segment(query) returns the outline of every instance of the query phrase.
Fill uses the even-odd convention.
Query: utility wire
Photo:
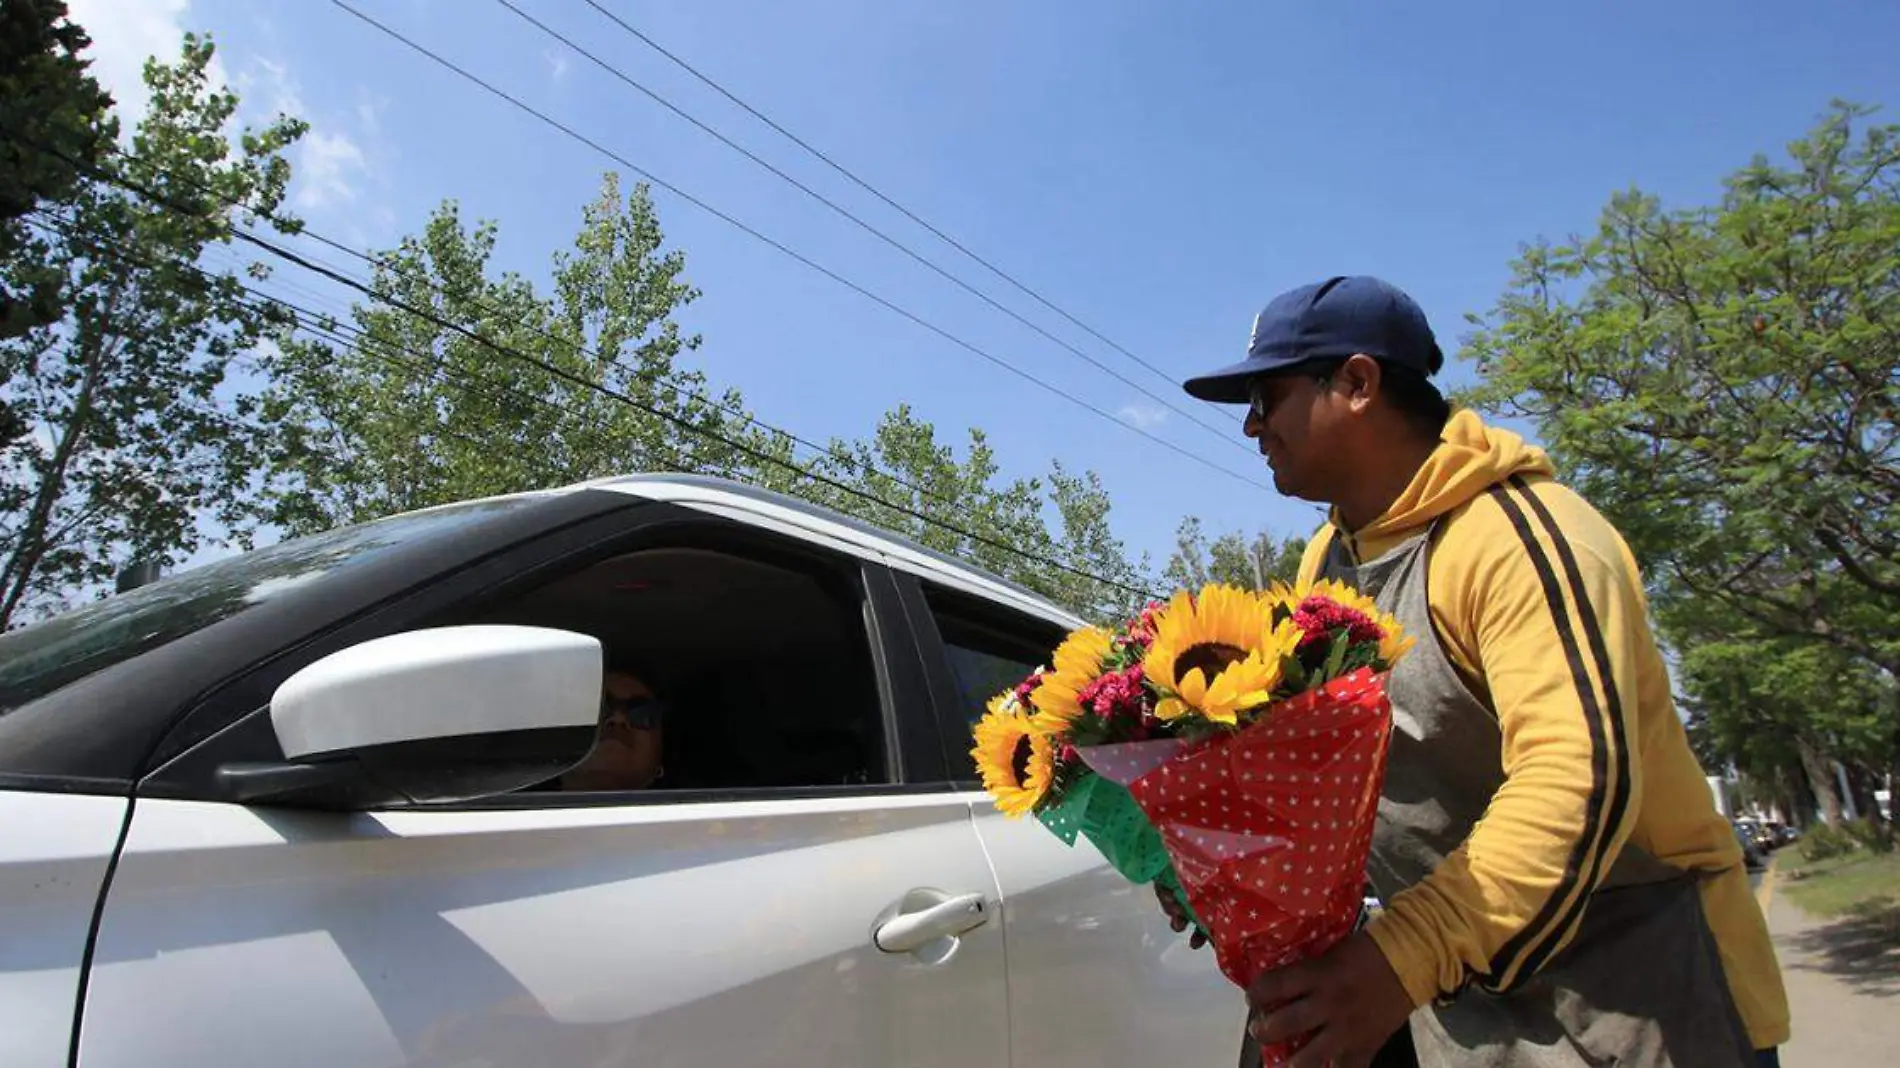
[[[1265,484],[1218,464],[1183,447],[1119,419],[1102,408],[1066,392],[1043,379],[945,329],[810,258],[644,168],[566,124],[537,109],[383,23],[367,15],[342,0],[330,0],[333,5],[394,40],[535,119],[640,175],[643,179],[723,221],[820,274],[922,328],[1053,395],[1168,450],[1255,488],[1266,489]]]
[[[1169,374],[1103,334],[880,190],[821,150],[815,147],[637,28],[596,0],[583,0],[587,5],[621,29],[836,172],[1049,310],[1173,386],[1179,383]]]
[[[1251,453],[1229,427],[1216,426],[1185,410],[1026,317],[928,257],[862,218],[737,142],[515,4],[512,0],[496,0],[496,3],[627,86],[635,90],[888,245],[1032,331],[1175,414],[1216,435],[1223,442]]]
[[[394,307],[463,337],[504,358],[527,363],[569,383],[627,405],[674,425],[686,433],[710,439],[754,460],[775,466],[856,498],[944,530],[966,540],[1127,593],[1153,598],[1156,592],[1089,572],[1054,558],[1034,553],[848,484],[817,471],[694,424],[674,414],[647,405],[619,390],[597,383],[498,342],[401,299],[382,294],[343,273],[314,263],[276,244],[238,229],[231,234],[267,252],[354,290],[376,302]],[[193,215],[167,202],[162,195],[125,181],[116,183],[174,213]],[[294,313],[317,314],[239,283],[239,288]],[[89,250],[156,270],[156,265],[94,243]],[[883,472],[876,472],[904,487],[953,507],[958,503]],[[433,359],[405,346],[388,345],[428,364]],[[216,277],[180,259],[172,263],[208,278]],[[859,467],[858,461],[845,454],[826,451],[828,455]],[[544,398],[535,398],[540,403],[551,405],[578,417],[572,410]],[[82,162],[67,158],[68,164],[84,170],[97,170]]]
[[[918,494],[954,508],[959,504],[923,488],[856,460],[763,421],[743,409],[731,406],[703,392],[682,386],[673,377],[664,375],[655,377],[676,399],[683,394],[742,421],[826,456],[847,461],[860,472],[876,474]],[[375,267],[381,267],[403,279],[418,282],[433,293],[470,303],[488,313],[508,320],[508,316],[473,294],[473,289],[457,290],[419,274],[408,273],[403,266],[354,248],[317,232],[296,222],[296,232]],[[192,213],[124,177],[76,160],[51,147],[26,140],[22,143],[57,158],[97,179],[126,188],[175,212]],[[638,373],[621,362],[532,323],[510,319],[512,325],[521,326],[558,345],[612,367]],[[290,223],[241,200],[222,196],[215,190],[179,175],[172,178],[222,204],[285,228]],[[139,160],[135,154],[117,149],[107,149],[122,159]],[[341,273],[338,268],[312,260],[327,271]],[[239,238],[254,240],[248,235],[237,231]]]

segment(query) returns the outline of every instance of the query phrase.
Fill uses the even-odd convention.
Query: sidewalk
[[[1826,1068],[1894,1063],[1900,1046],[1900,953],[1888,941],[1875,937],[1864,922],[1851,919],[1824,921],[1810,918],[1776,891],[1774,872],[1767,874],[1757,897],[1762,900],[1781,966],[1791,1009],[1793,1038],[1782,1050],[1781,1063],[1788,1068]]]

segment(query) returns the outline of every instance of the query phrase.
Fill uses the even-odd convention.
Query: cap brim
[[[1189,379],[1183,385],[1184,390],[1194,399],[1225,404],[1244,404],[1250,402],[1250,382],[1268,370],[1255,360],[1249,360]]]

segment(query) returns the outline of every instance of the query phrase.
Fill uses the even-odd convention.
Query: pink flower
[[[1131,641],[1144,649],[1153,642],[1156,631],[1156,620],[1161,611],[1165,608],[1165,603],[1158,601],[1150,601],[1140,612],[1135,619],[1131,621],[1128,627],[1128,636]]]
[[[1327,598],[1315,595],[1303,600],[1293,614],[1292,619],[1304,632],[1303,645],[1327,639],[1338,630],[1346,629],[1350,641],[1376,643],[1384,639],[1385,633],[1378,623],[1361,611],[1341,605]]]
[[[1031,699],[1035,690],[1042,684],[1044,672],[1035,672],[1016,687],[1014,695],[1018,702],[1028,708],[1032,703]]]
[[[1088,684],[1078,695],[1079,703],[1105,721],[1120,715],[1136,716],[1140,714],[1143,695],[1143,668],[1139,663],[1122,671],[1105,673]]]

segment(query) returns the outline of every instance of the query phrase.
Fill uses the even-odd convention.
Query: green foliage
[[[682,334],[674,315],[698,294],[684,279],[684,254],[668,249],[644,185],[623,197],[617,176],[607,175],[598,198],[585,207],[573,249],[552,258],[552,292],[544,296],[525,277],[496,273],[490,265],[499,229],[490,221],[468,228],[451,201],[437,209],[420,235],[406,238],[374,270],[372,289],[392,302],[358,302],[348,328],[333,341],[285,333],[267,366],[274,378],[266,412],[287,427],[273,466],[283,483],[273,497],[272,519],[297,534],[457,500],[534,489],[643,470],[733,473],[746,469],[743,455],[715,438],[753,439],[736,393],[713,395],[702,373],[678,366],[700,339]],[[394,302],[430,312],[415,315]]]
[[[896,506],[892,508],[806,481],[786,485],[786,490],[860,518],[938,551],[964,559],[1037,592],[1096,622],[1124,619],[1141,602],[1148,584],[1144,566],[1130,561],[1109,523],[1110,501],[1095,473],[1074,474],[1055,463],[1046,479],[1026,478],[1000,481],[1000,466],[982,430],[970,429],[965,456],[960,460],[951,445],[939,443],[933,424],[917,418],[906,404],[887,412],[870,441],[834,441],[816,467],[827,476]],[[1060,567],[1049,566],[1028,556],[1054,560]]]
[[[267,365],[275,379],[264,414],[285,427],[274,463],[273,519],[291,532],[306,532],[431,505],[645,470],[685,471],[733,477],[837,509],[999,573],[1095,619],[1121,615],[1146,579],[1108,527],[1109,500],[1097,476],[1053,467],[1046,479],[1000,480],[1000,467],[982,432],[973,430],[963,459],[904,405],[887,414],[869,440],[832,442],[823,457],[799,457],[788,438],[755,426],[735,389],[715,395],[702,374],[679,366],[700,339],[682,335],[673,316],[698,293],[684,281],[684,255],[664,248],[659,222],[643,185],[624,198],[611,174],[586,211],[573,251],[554,258],[552,294],[543,297],[529,280],[492,271],[496,225],[465,226],[452,203],[438,209],[421,235],[405,239],[376,270],[372,287],[382,300],[358,303],[347,326],[332,341],[285,334]],[[802,476],[794,466],[809,466],[831,483]],[[1024,559],[1024,552],[1059,562],[1060,568]]]
[[[1516,262],[1514,284],[1466,347],[1485,379],[1467,400],[1533,420],[1577,487],[1621,527],[1665,598],[1699,598],[1768,634],[1824,642],[1894,673],[1900,664],[1900,274],[1900,127],[1857,125],[1866,111],[1839,104],[1809,136],[1791,145],[1786,164],[1758,159],[1732,176],[1719,206],[1666,212],[1655,198],[1635,191],[1613,198],[1594,235],[1567,245],[1532,247]]]
[[[1824,861],[1848,854],[1858,848],[1858,842],[1841,823],[1820,823],[1808,830],[1803,836],[1800,847],[1803,855],[1808,861]]]
[[[1800,767],[1802,745],[1826,752],[1883,756],[1891,742],[1892,708],[1881,698],[1884,682],[1878,669],[1836,648],[1795,638],[1762,636],[1740,628],[1720,633],[1678,621],[1675,630],[1697,636],[1685,645],[1681,660],[1681,678],[1687,707],[1715,751],[1755,778],[1772,779],[1781,768]]]
[[[1177,527],[1176,546],[1163,573],[1163,578],[1171,589],[1201,587],[1210,583],[1226,584],[1246,589],[1265,589],[1277,582],[1291,584],[1296,580],[1300,561],[1307,545],[1307,539],[1296,536],[1281,540],[1264,531],[1249,538],[1239,532],[1226,532],[1209,541],[1198,518],[1189,516]]]
[[[0,374],[6,404],[28,429],[0,447],[0,626],[11,626],[56,608],[78,592],[103,584],[128,557],[168,564],[187,556],[204,541],[198,522],[209,514],[242,539],[252,520],[250,492],[272,434],[254,421],[254,400],[226,382],[230,366],[276,327],[277,317],[247,301],[236,273],[202,273],[193,266],[209,248],[230,243],[238,202],[271,213],[281,202],[291,169],[282,154],[305,130],[289,118],[230,139],[236,95],[211,88],[206,73],[214,52],[210,41],[188,36],[177,64],[145,66],[152,105],[136,131],[132,154],[112,159],[110,170],[163,196],[166,207],[111,183],[86,178],[52,209],[31,253],[59,279],[65,298],[60,318],[0,342]]]
[[[1895,847],[1895,837],[1892,828],[1887,824],[1872,818],[1864,818],[1847,822],[1844,826],[1845,835],[1856,848],[1877,854],[1892,853]]]
[[[1891,688],[1900,666],[1900,127],[1865,124],[1867,110],[1838,103],[1780,162],[1761,157],[1733,174],[1715,206],[1670,211],[1639,190],[1612,197],[1593,235],[1523,251],[1511,287],[1465,345],[1484,378],[1464,401],[1532,421],[1573,484],[1616,524],[1645,568],[1660,631],[1682,655],[1684,692],[1704,759],[1729,760],[1780,795],[1813,793],[1825,811],[1837,810],[1832,759],[1869,774],[1893,765],[1900,735]]]
[[[58,321],[63,314],[65,277],[49,259],[44,242],[25,224],[23,217],[39,205],[67,201],[81,184],[82,174],[73,164],[94,165],[117,135],[117,122],[110,114],[111,99],[86,72],[88,62],[80,56],[91,42],[82,28],[65,20],[67,6],[60,0],[10,0],[0,8],[0,338],[14,337],[31,329]],[[9,425],[0,412],[0,441],[9,441],[25,427],[18,422]]]

